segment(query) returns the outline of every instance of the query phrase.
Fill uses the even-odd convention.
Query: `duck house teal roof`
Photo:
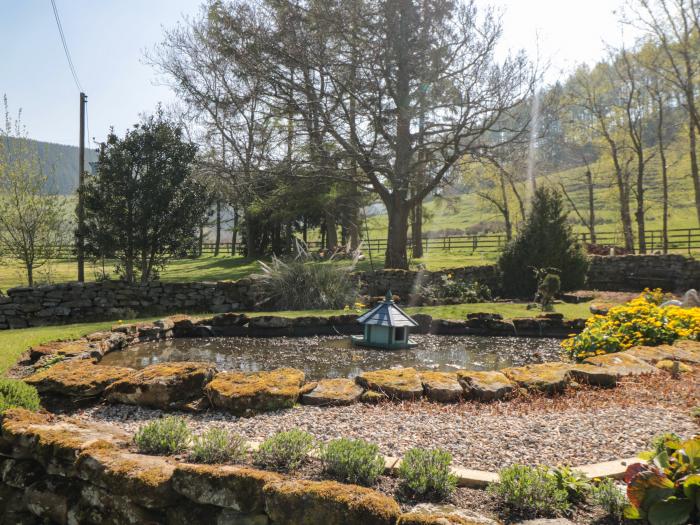
[[[374,325],[390,327],[415,327],[419,324],[414,320],[400,308],[395,304],[392,298],[391,291],[387,292],[385,300],[379,303],[372,309],[358,318],[358,322],[365,325]]]

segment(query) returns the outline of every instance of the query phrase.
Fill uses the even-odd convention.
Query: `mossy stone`
[[[35,386],[40,393],[44,393],[82,397],[90,397],[100,395],[108,386],[117,381],[124,379],[136,371],[125,367],[103,366],[93,364],[91,360],[85,359],[70,359],[55,364],[24,379],[26,383]]]
[[[399,368],[397,369],[391,369],[366,372],[356,378],[357,383],[364,388],[386,394],[390,398],[402,400],[414,400],[420,398],[423,393],[423,385],[419,373],[413,368]]]
[[[464,392],[460,384],[456,373],[432,371],[420,372],[420,376],[426,397],[432,401],[447,403],[457,402],[463,398]]]
[[[482,401],[493,401],[503,399],[512,393],[514,389],[514,385],[503,373],[496,371],[475,371],[461,370],[457,372],[458,379],[464,390],[467,398]]]
[[[554,362],[535,364],[503,369],[502,372],[506,377],[520,386],[529,390],[541,391],[549,394],[563,391],[568,383],[571,367],[572,366],[565,363]]]
[[[358,402],[363,392],[363,388],[351,379],[341,378],[336,379],[325,379],[318,382],[313,390],[302,395],[301,402],[306,405],[323,406],[346,406]]]

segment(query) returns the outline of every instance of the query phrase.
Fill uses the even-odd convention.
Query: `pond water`
[[[505,337],[412,335],[411,339],[418,343],[414,348],[399,350],[383,350],[352,346],[347,337],[336,336],[259,338],[233,337],[179,339],[140,344],[106,354],[100,364],[141,368],[154,363],[178,361],[203,361],[215,363],[218,369],[250,372],[285,367],[291,367],[303,370],[309,380],[343,377],[351,378],[365,371],[398,367],[413,367],[424,370],[453,371],[459,369],[490,370],[554,360],[560,356],[560,340],[543,338],[534,339]]]

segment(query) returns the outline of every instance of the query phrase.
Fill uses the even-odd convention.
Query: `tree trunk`
[[[326,241],[325,245],[327,249],[332,250],[336,248],[338,244],[337,229],[336,225],[335,218],[331,213],[327,212],[325,214],[325,219]]]
[[[644,167],[643,150],[637,152],[638,156],[637,169],[637,179],[636,183],[637,189],[636,196],[637,208],[635,214],[635,218],[637,223],[638,239],[639,253],[646,254],[645,221],[644,194]]]
[[[395,197],[394,198],[391,205],[387,207],[388,217],[389,219],[387,244],[384,268],[408,269],[407,248],[408,221],[409,209],[405,202]]]
[[[422,231],[423,213],[423,205],[421,201],[413,207],[411,214],[412,251],[412,256],[415,260],[423,257]]]
[[[199,228],[198,249],[198,255],[200,258],[203,254],[203,247],[204,233],[204,229],[203,225],[200,225]]]
[[[662,182],[662,250],[664,254],[668,253],[668,177],[666,159],[666,154],[664,140],[664,113],[663,102],[659,97],[658,102],[657,116],[657,137],[661,168]]]
[[[33,287],[34,282],[33,275],[33,271],[34,269],[32,264],[31,263],[27,263],[25,264],[26,268],[28,287]]]
[[[595,245],[597,241],[595,225],[595,212],[594,191],[592,175],[590,169],[587,169],[585,174],[588,193],[588,200],[589,214],[588,227],[590,235],[591,243]]]
[[[214,255],[218,256],[220,251],[221,235],[221,201],[217,198],[216,205],[216,221],[215,228],[216,226],[215,239],[215,244]]]
[[[689,127],[689,148],[691,172],[691,176],[693,181],[695,193],[695,204],[698,223],[700,226],[700,174],[698,168],[698,163],[696,145],[696,130],[692,120]]]
[[[233,209],[233,225],[231,233],[232,237],[231,238],[231,255],[234,256],[236,255],[237,240],[238,232],[238,222],[239,218],[237,209]]]
[[[256,244],[256,239],[259,232],[257,226],[255,219],[246,213],[245,217],[246,237],[247,258],[255,258],[259,256],[258,248]]]
[[[502,214],[504,218],[504,221],[506,233],[506,239],[509,243],[512,239],[512,224],[509,206],[508,201],[508,197],[504,178],[505,176],[503,172],[499,170],[499,177],[501,193],[503,201],[503,205],[501,209]],[[523,216],[523,221],[525,218]]]

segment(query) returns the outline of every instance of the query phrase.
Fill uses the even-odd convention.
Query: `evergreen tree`
[[[558,191],[541,186],[535,192],[530,213],[514,241],[508,244],[499,260],[499,266],[503,275],[503,293],[509,297],[533,297],[538,287],[536,269],[547,268],[556,268],[561,274],[561,290],[569,290],[580,288],[584,283],[588,263],[567,221],[567,215],[564,211],[562,196]]]

